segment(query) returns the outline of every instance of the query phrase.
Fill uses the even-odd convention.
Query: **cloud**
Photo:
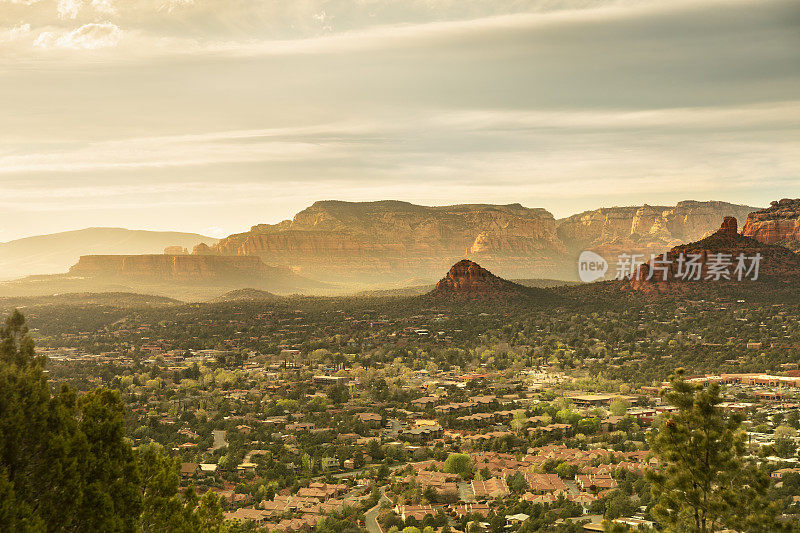
[[[117,46],[124,32],[116,25],[109,23],[89,23],[70,31],[46,31],[41,33],[34,42],[35,46],[47,49],[79,49],[92,50]]]
[[[0,175],[20,173],[77,172],[197,166],[249,162],[279,162],[321,159],[333,159],[340,156],[347,140],[339,137],[354,127],[345,125],[343,130],[328,126],[305,128],[272,129],[213,132],[204,134],[148,137],[92,143],[80,143],[57,150],[24,154],[0,152]]]
[[[0,30],[0,44],[7,43],[11,43],[28,37],[31,33],[31,28],[30,24],[17,24],[19,25],[6,29]]]
[[[187,8],[195,5],[195,0],[164,0],[158,5],[158,10],[161,11],[165,10],[169,13],[171,13],[182,8]]]
[[[243,226],[285,215],[321,197],[361,200],[394,197],[428,204],[483,201],[544,206],[565,214],[612,203],[669,202],[689,198],[765,203],[795,186],[798,174],[800,57],[795,0],[558,1],[554,0],[351,0],[286,2],[277,0],[164,0],[84,1],[75,18],[58,19],[55,0],[28,6],[4,3],[13,27],[0,28],[0,93],[0,150],[0,226],[14,228],[2,212],[63,212],[61,219],[31,215],[18,219],[53,230],[58,220],[88,225],[117,224],[115,207],[168,226],[174,221],[197,220],[227,228],[231,218]],[[107,217],[96,221],[77,212],[84,210]]]
[[[57,0],[58,19],[99,23],[98,15],[137,35],[136,41],[124,52],[135,56],[220,53],[236,55],[336,54],[346,52],[371,51],[406,46],[421,47],[466,36],[497,35],[503,32],[542,31],[599,23],[622,22],[686,12],[695,17],[704,17],[722,10],[738,11],[754,4],[743,0],[674,0],[670,2],[639,0],[556,2],[537,0],[471,0],[430,2],[422,0],[401,3],[385,0],[369,2],[354,0],[331,3],[323,0],[310,0],[302,2],[209,0],[197,3],[193,0]],[[25,20],[36,29],[57,25],[57,21],[48,19],[48,2],[32,6]],[[771,9],[785,2],[777,1],[765,9]],[[125,59],[123,52],[119,52],[115,57]]]
[[[92,0],[91,3],[92,8],[97,12],[103,15],[114,15],[118,13],[117,9],[114,5],[112,0]]]
[[[75,19],[83,7],[83,0],[58,0],[57,10],[59,18],[64,19]]]
[[[140,180],[161,183],[165,175],[175,180],[206,178],[212,183],[221,172],[230,191],[236,183],[266,180],[270,187],[288,187],[290,183],[305,182],[315,184],[303,190],[317,190],[320,183],[344,183],[343,188],[355,186],[354,182],[399,183],[428,191],[458,181],[458,194],[491,178],[491,186],[501,185],[504,196],[523,189],[547,196],[573,194],[576,188],[563,186],[571,182],[584,194],[604,194],[610,182],[641,191],[684,189],[689,175],[695,188],[717,186],[723,183],[729,188],[740,187],[760,178],[774,180],[800,172],[795,156],[798,133],[791,119],[800,111],[800,102],[785,103],[744,107],[655,109],[646,111],[539,111],[515,112],[499,110],[393,112],[367,119],[292,127],[208,132],[189,135],[172,135],[86,143],[74,143],[23,153],[7,141],[8,151],[0,154],[0,182],[14,183],[16,176],[27,176],[31,183],[44,183],[56,176],[70,176],[94,188],[109,175],[125,176],[136,170]]]

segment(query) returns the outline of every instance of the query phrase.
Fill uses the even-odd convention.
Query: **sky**
[[[404,200],[427,205],[466,203],[513,203],[546,208],[558,218],[606,205],[673,204],[684,199],[721,200],[762,207],[779,198],[800,196],[800,1],[791,0],[0,0],[0,240],[95,226],[191,231],[218,237],[286,219],[317,200]]]

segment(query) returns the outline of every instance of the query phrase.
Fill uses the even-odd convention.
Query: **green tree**
[[[606,500],[605,509],[605,518],[614,520],[613,519],[624,516],[629,516],[635,512],[637,508],[630,497],[625,492],[618,490],[612,492]]]
[[[513,493],[517,494],[521,494],[528,489],[528,484],[522,471],[518,471],[508,477],[507,483],[509,488]]]
[[[612,415],[617,416],[624,416],[631,404],[626,400],[621,398],[616,398],[609,403],[609,409]]]
[[[313,472],[315,461],[308,453],[304,453],[301,457],[303,471],[306,476],[311,476]]]
[[[138,459],[142,466],[141,473],[143,508],[141,522],[142,533],[168,532],[179,530],[181,522],[183,505],[182,500],[178,494],[180,483],[179,460],[168,456],[163,451],[160,445],[154,444],[141,446],[137,451]]]
[[[124,434],[124,406],[118,391],[95,389],[79,399],[74,390],[64,386],[52,396],[43,366],[45,359],[37,357],[23,316],[15,311],[0,329],[0,530],[29,532],[92,531],[124,532],[219,533],[223,528],[222,508],[217,496],[211,492],[199,500],[191,489],[183,499],[178,492],[180,480],[178,461],[167,457],[159,448],[145,446],[138,452],[133,451]]]
[[[96,389],[81,398],[79,402],[80,414],[79,430],[85,438],[86,448],[86,459],[82,466],[83,482],[83,500],[78,513],[78,520],[87,530],[106,531],[134,531],[141,512],[140,476],[137,462],[131,447],[124,439],[124,406],[117,391]]]
[[[684,371],[680,368],[670,379],[672,388],[666,395],[667,401],[679,410],[659,422],[658,426],[648,437],[651,448],[661,461],[660,469],[648,474],[655,505],[651,513],[670,531],[707,533],[727,528],[744,531],[782,530],[775,518],[776,507],[766,502],[764,496],[769,484],[765,475],[744,462],[744,434],[740,429],[741,421],[738,416],[728,414],[717,406],[722,402],[718,385],[713,384],[706,388],[691,384],[683,378]]]
[[[87,442],[77,429],[77,401],[75,393],[65,388],[52,397],[43,368],[44,360],[36,357],[24,318],[18,311],[14,311],[0,328],[0,466],[0,484],[3,488],[4,500],[16,502],[7,517],[9,523],[20,523],[23,530],[52,530],[78,527],[77,508],[83,500],[82,470],[85,465]]]
[[[448,456],[444,463],[444,471],[448,473],[452,473],[460,475],[462,478],[466,479],[473,474],[474,467],[470,458],[469,455],[460,453],[453,453]]]
[[[335,404],[341,404],[347,402],[350,398],[350,393],[348,388],[343,385],[335,385],[330,387],[328,391],[328,398]]]

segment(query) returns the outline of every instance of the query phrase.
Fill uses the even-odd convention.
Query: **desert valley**
[[[763,209],[716,202],[683,202],[671,207],[603,208],[556,221],[547,211],[514,205],[470,205],[430,208],[399,202],[317,202],[290,221],[196,244],[167,241],[162,254],[138,248],[104,250],[90,240],[72,244],[59,255],[79,254],[67,273],[33,275],[1,284],[0,310],[9,316],[2,334],[4,359],[14,365],[48,365],[43,387],[69,384],[83,399],[68,409],[83,420],[79,433],[96,431],[91,424],[110,424],[130,441],[134,455],[110,463],[139,473],[123,480],[136,497],[111,496],[116,510],[138,523],[178,531],[470,531],[655,531],[669,524],[668,498],[679,478],[669,478],[670,468],[692,466],[673,455],[696,445],[676,442],[670,424],[690,432],[701,416],[687,406],[709,405],[705,423],[734,425],[721,433],[744,463],[733,470],[752,485],[737,495],[715,487],[708,498],[742,498],[719,518],[746,531],[793,530],[800,515],[800,371],[796,352],[800,342],[800,200],[782,199]],[[641,255],[624,277],[611,272],[590,284],[578,281],[578,253]],[[20,409],[41,434],[56,431],[28,407]],[[139,488],[149,476],[166,476],[157,493]],[[685,255],[697,259],[696,276],[681,275]],[[118,411],[111,420],[90,410],[105,403]],[[105,454],[113,442],[97,441],[85,454]],[[90,483],[79,475],[64,472],[59,483]],[[66,448],[63,460],[82,460],[77,448]],[[44,241],[58,251],[58,234]],[[118,392],[104,400],[99,386]],[[39,484],[17,480],[19,491]],[[23,401],[21,389],[14,391],[10,401]],[[69,519],[81,522],[79,505]],[[90,479],[111,475],[89,470]]]
[[[786,0],[0,0],[0,533],[800,533],[800,1]]]

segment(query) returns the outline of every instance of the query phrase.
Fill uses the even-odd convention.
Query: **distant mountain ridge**
[[[621,253],[650,255],[662,253],[678,245],[700,240],[716,230],[725,216],[733,216],[741,226],[750,213],[759,208],[749,206],[715,201],[702,202],[696,201],[682,201],[673,206],[653,206],[649,205],[605,208],[583,212],[557,221],[557,232],[560,239],[565,243],[573,258],[583,250],[591,250],[605,257],[613,257]]]
[[[249,287],[283,293],[313,288],[313,283],[283,283],[284,273],[328,287],[331,291],[377,289],[414,280],[416,285],[434,284],[436,275],[463,258],[475,261],[505,279],[577,279],[577,255],[583,250],[593,250],[608,258],[621,254],[660,254],[680,244],[696,241],[713,232],[725,216],[733,216],[741,223],[750,213],[760,214],[762,226],[773,224],[772,218],[784,219],[794,205],[758,211],[752,207],[722,202],[683,201],[673,206],[635,206],[603,208],[556,220],[546,209],[525,207],[518,203],[504,205],[474,204],[428,207],[400,201],[388,200],[372,202],[319,201],[296,214],[293,219],[274,224],[257,224],[245,233],[234,234],[218,241],[203,235],[96,228],[36,237],[0,244],[0,281],[38,272],[65,272],[72,266],[71,275],[114,281],[115,290],[126,290],[143,279],[163,283],[191,281],[215,282],[237,280],[225,290]],[[275,276],[253,271],[271,269]],[[92,290],[82,286],[68,290]]]
[[[191,249],[200,242],[212,245],[217,242],[216,238],[193,233],[166,231],[132,230],[121,228],[102,228],[98,227],[23,238],[0,244],[0,280],[7,280],[30,275],[64,273],[84,255],[103,254],[148,254],[161,253],[168,245]]]
[[[506,278],[575,278],[577,252],[594,246],[604,252],[661,253],[676,245],[698,239],[716,229],[724,216],[732,215],[743,221],[755,207],[719,202],[682,201],[675,206],[637,206],[604,208],[557,220],[546,209],[525,207],[517,203],[505,205],[475,204],[429,207],[397,201],[358,202],[320,201],[297,214],[293,219],[274,224],[255,225],[247,232],[228,236],[210,248],[213,253],[224,255],[252,255],[260,257],[268,264],[286,266],[312,278],[340,281],[394,282],[411,277],[424,278],[464,257],[477,261]]]
[[[287,266],[307,276],[342,281],[386,282],[415,277],[429,277],[431,273],[447,268],[462,257],[473,257],[511,273],[544,275],[555,271],[564,248],[555,233],[555,218],[542,208],[526,208],[519,204],[501,205],[475,204],[429,207],[396,201],[361,202],[321,201],[300,212],[291,220],[272,225],[255,225],[250,231],[224,238],[212,248],[221,255],[257,255],[268,264]]]

